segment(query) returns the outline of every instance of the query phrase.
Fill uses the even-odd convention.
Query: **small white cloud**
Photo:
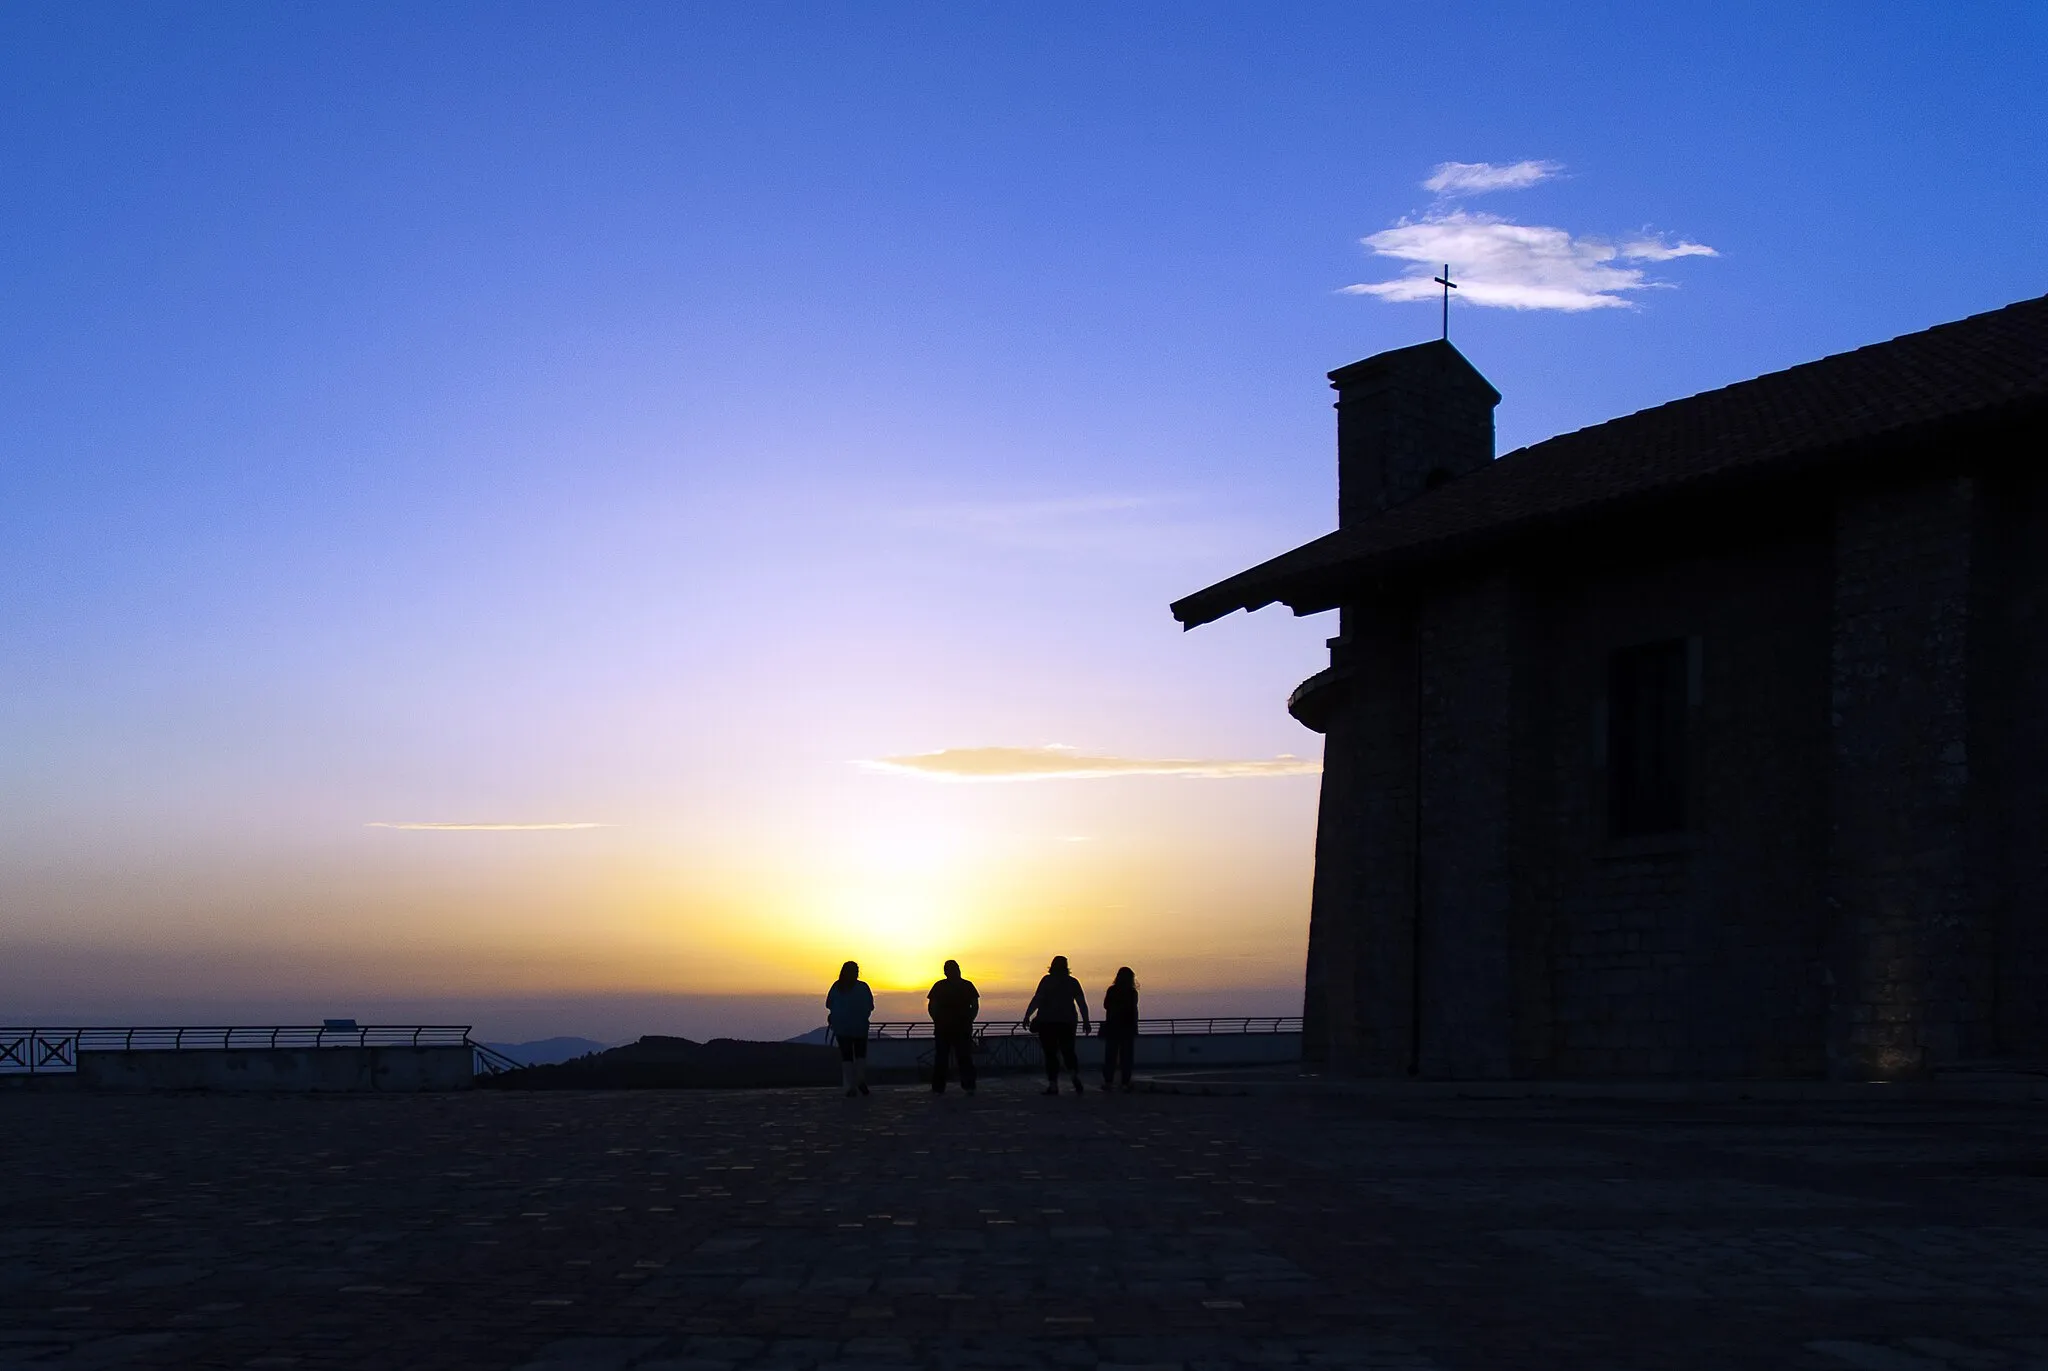
[[[1446,198],[1496,191],[1524,189],[1553,178],[1564,170],[1563,164],[1547,160],[1526,160],[1508,164],[1447,162],[1439,164],[1422,184],[1423,188]]]
[[[1001,781],[1099,778],[1138,775],[1230,779],[1318,774],[1321,763],[1287,755],[1265,760],[1150,759],[1084,754],[1063,745],[1034,747],[1005,747],[955,748],[928,753],[880,758],[861,763],[869,768],[949,781]]]
[[[375,828],[414,831],[449,832],[478,832],[583,830],[612,827],[608,824],[593,822],[474,823],[444,822],[397,822],[373,821],[364,826]]]
[[[1688,241],[1672,244],[1644,237],[1617,244],[1596,237],[1579,237],[1562,228],[1517,224],[1496,216],[1455,210],[1401,223],[1360,240],[1376,255],[1411,264],[1398,279],[1343,287],[1343,292],[1399,301],[1438,299],[1439,286],[1431,279],[1445,262],[1451,264],[1457,300],[1465,304],[1513,309],[1575,311],[1634,307],[1625,294],[1668,284],[1649,279],[1643,270],[1628,263],[1669,261],[1681,257],[1718,255],[1712,247]]]
[[[1718,252],[1710,246],[1690,241],[1668,244],[1655,239],[1638,239],[1621,244],[1619,250],[1620,256],[1633,260],[1658,262],[1693,256],[1718,257]]]

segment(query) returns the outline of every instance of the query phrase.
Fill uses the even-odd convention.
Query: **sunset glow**
[[[1060,953],[1092,991],[1129,964],[1155,1013],[1299,1006],[1322,747],[1284,708],[1340,626],[1273,608],[1184,636],[1168,603],[1334,527],[1331,368],[1449,331],[1500,392],[1500,449],[2037,292],[2042,177],[1982,172],[2038,163],[2038,20],[2003,35],[1927,10],[1858,17],[1761,10],[1747,28],[1676,14],[1579,25],[1503,13],[1463,31],[1448,63],[1436,15],[1351,6],[1071,10],[702,7],[109,9],[63,4],[0,13],[0,153],[9,168],[0,429],[0,1016],[66,1021],[397,1013],[476,1020],[486,1033],[804,1032],[841,960],[855,958],[898,1013],[955,957],[1007,1013]],[[1677,50],[1710,76],[1674,86],[1641,58]]]

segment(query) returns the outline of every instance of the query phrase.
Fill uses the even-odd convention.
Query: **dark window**
[[[1612,836],[1623,837],[1670,832],[1684,829],[1688,752],[1687,704],[1688,658],[1686,639],[1678,639],[1623,649],[1612,655],[1609,672],[1607,753],[1609,829]]]

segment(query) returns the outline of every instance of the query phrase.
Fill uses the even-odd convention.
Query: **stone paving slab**
[[[1021,1081],[991,1081],[975,1100],[904,1087],[849,1101],[834,1091],[547,1093],[318,1097],[0,1095],[0,1367],[444,1367],[726,1371],[922,1368],[1730,1368],[2048,1368],[2048,1112],[2035,1105],[1918,1100],[1752,1102],[1090,1094],[1046,1099]]]

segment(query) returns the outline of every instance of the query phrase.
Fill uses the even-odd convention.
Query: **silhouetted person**
[[[945,1092],[950,1058],[957,1058],[959,1080],[964,1091],[971,1096],[975,1092],[976,1076],[972,1058],[973,1030],[979,1007],[978,992],[972,982],[962,978],[958,962],[950,959],[943,964],[944,978],[934,984],[928,994],[928,1007],[934,1027],[935,1046],[932,1085],[933,1093]]]
[[[1026,1009],[1023,1022],[1027,1030],[1035,1030],[1040,1038],[1048,1083],[1044,1095],[1059,1094],[1058,1076],[1062,1060],[1071,1075],[1073,1092],[1083,1092],[1075,1049],[1076,1022],[1085,1031],[1090,1021],[1084,991],[1069,971],[1065,956],[1055,956]]]
[[[1135,1042],[1138,1030],[1138,990],[1132,969],[1121,966],[1104,997],[1100,1033],[1103,1049],[1103,1083],[1106,1091],[1113,1086],[1113,1076],[1119,1072],[1123,1090],[1130,1093]]]
[[[847,1096],[869,1095],[865,1069],[870,1021],[875,1006],[871,989],[858,978],[859,966],[850,960],[843,964],[839,978],[827,993],[828,1025],[838,1043],[842,1060],[842,1082]]]

